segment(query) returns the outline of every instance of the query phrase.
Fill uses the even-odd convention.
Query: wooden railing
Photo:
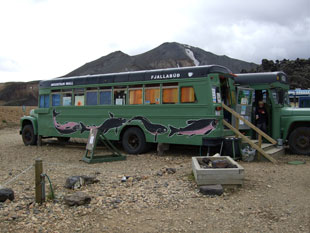
[[[236,135],[237,137],[241,137],[241,138],[252,146],[252,148],[256,149],[258,152],[258,156],[262,155],[263,156],[270,161],[274,163],[278,162],[268,154],[261,148],[262,142],[262,137],[263,137],[273,145],[277,144],[277,141],[272,138],[254,125],[239,114],[229,107],[223,103],[222,104],[223,108],[229,112],[235,117],[237,118],[236,122],[236,126],[234,127],[226,121],[223,118],[223,124],[233,131]],[[242,134],[239,130],[239,120],[243,121],[245,124],[255,131],[258,135],[258,145],[253,142],[247,137]]]

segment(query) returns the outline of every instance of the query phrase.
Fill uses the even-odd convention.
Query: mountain
[[[216,64],[225,66],[235,73],[239,73],[243,70],[248,70],[255,69],[258,65],[225,56],[220,56],[203,50],[199,48],[173,42],[171,43],[165,43],[147,52],[134,56],[130,56],[120,51],[117,51],[90,62],[74,70],[62,77],[78,76],[81,75],[110,73],[117,72],[122,72],[155,69],[179,67]]]

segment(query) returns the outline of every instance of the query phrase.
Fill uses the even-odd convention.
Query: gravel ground
[[[34,163],[35,158],[43,158],[44,170],[50,177],[55,188],[56,197],[55,201],[47,201],[41,206],[34,203],[34,172],[33,168],[5,187],[14,189],[16,199],[12,202],[0,203],[0,232],[7,232],[186,232],[310,232],[310,157],[289,155],[283,156],[277,166],[267,162],[253,163],[239,162],[245,169],[245,182],[243,187],[233,187],[227,188],[221,197],[210,197],[200,194],[191,174],[191,156],[198,154],[198,148],[179,147],[173,148],[164,156],[158,156],[154,151],[148,154],[135,156],[130,154],[125,161],[97,164],[87,164],[80,161],[84,153],[85,146],[76,143],[72,146],[61,146],[55,143],[47,142],[41,147],[25,147],[18,132],[18,128],[5,128],[0,130],[0,184],[3,184]],[[66,178],[72,175],[96,175],[100,182],[95,184],[84,186],[80,190],[90,195],[92,199],[89,205],[74,207],[69,207],[63,203],[63,196],[77,191],[63,188]],[[164,173],[161,177],[156,174],[170,167],[176,169],[176,173],[172,174]],[[298,160],[306,161],[305,165],[288,165],[287,161]],[[121,179],[123,175],[133,177],[123,184]]]

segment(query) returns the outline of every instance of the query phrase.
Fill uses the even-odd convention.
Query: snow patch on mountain
[[[188,57],[194,62],[195,66],[199,66],[200,62],[195,58],[193,51],[188,48],[185,48],[185,51]]]

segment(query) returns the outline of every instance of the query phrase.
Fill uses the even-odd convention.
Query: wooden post
[[[42,159],[36,159],[35,162],[35,202],[38,203],[42,204],[42,202],[46,200],[44,200],[45,195],[43,194],[42,183],[42,178],[41,174],[43,174],[43,166]]]
[[[258,134],[258,145],[261,149],[262,141],[262,135],[260,134]],[[262,160],[261,159],[261,154],[259,151],[257,155],[258,155],[258,161]]]

